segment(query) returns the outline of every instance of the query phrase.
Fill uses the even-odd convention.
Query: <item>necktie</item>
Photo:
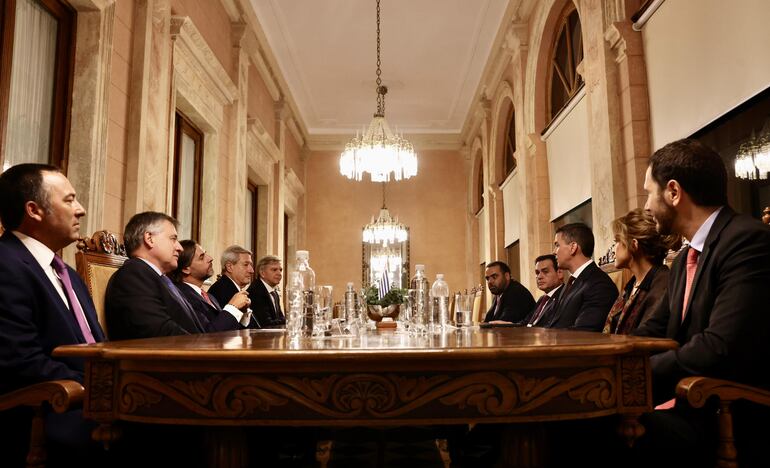
[[[691,246],[688,251],[686,263],[686,283],[682,311],[682,321],[684,321],[685,316],[689,302],[689,298],[693,281],[697,268],[699,252]]]
[[[161,275],[162,280],[171,294],[177,302],[183,309],[187,314],[193,322],[197,328],[197,331],[201,332],[205,330],[204,329],[199,320],[196,313],[191,307],[187,301],[183,298],[177,288],[167,276]]]
[[[95,340],[86,320],[84,312],[74,292],[69,274],[65,264],[59,256],[55,255],[51,264],[61,281],[66,295],[69,301],[73,313],[81,331],[87,343],[95,343]]]
[[[209,296],[205,290],[201,289],[201,294],[204,299],[207,303],[213,307],[215,307],[214,306]]]
[[[550,298],[547,294],[539,299],[537,306],[536,311],[529,323],[529,324],[534,325],[539,321],[543,314],[546,306],[548,303]]]
[[[273,300],[274,304],[276,319],[279,320],[285,320],[284,316],[281,311],[280,302],[278,294],[275,290],[274,290],[270,293]]]

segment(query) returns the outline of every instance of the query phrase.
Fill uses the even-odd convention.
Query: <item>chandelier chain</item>
[[[381,37],[380,22],[380,0],[376,0],[376,52],[377,56],[376,65],[376,75],[377,109],[377,115],[384,116],[385,107],[384,96],[386,88],[382,87],[381,70],[381,42],[380,35]]]

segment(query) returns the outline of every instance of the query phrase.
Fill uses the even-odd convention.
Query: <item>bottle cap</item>
[[[309,251],[305,250],[297,250],[296,253],[296,259],[300,260],[300,259],[304,260],[308,260],[309,258]]]
[[[352,289],[354,287],[354,283],[352,282],[348,282],[347,285],[346,285],[348,289]]]
[[[444,274],[440,273],[436,275],[437,280],[438,279],[442,279],[444,278]]]
[[[423,264],[416,264],[415,267],[415,271],[423,271],[424,273],[425,267]]]

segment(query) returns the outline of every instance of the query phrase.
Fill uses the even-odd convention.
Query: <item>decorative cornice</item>
[[[270,157],[274,162],[278,162],[281,158],[281,153],[279,149],[275,144],[273,140],[264,127],[259,119],[255,118],[249,118],[247,122],[247,129],[250,135],[254,137],[258,143]]]
[[[289,117],[286,121],[287,126],[299,147],[303,147],[305,143],[305,140],[302,135],[293,116],[289,116]]]
[[[296,174],[291,168],[285,167],[284,181],[288,190],[292,194],[297,198],[305,194],[305,187]]]
[[[622,63],[626,58],[626,52],[627,46],[626,41],[616,24],[612,24],[606,29],[604,36],[605,40],[609,43],[610,47],[615,51],[615,63]]]
[[[172,16],[170,27],[171,37],[177,51],[190,62],[191,69],[197,69],[198,76],[217,99],[221,105],[227,105],[232,103],[237,95],[237,88],[204,39],[189,17]],[[182,61],[174,59],[175,66]]]

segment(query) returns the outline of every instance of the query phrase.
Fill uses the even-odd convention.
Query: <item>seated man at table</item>
[[[245,289],[252,280],[254,272],[252,256],[251,252],[241,246],[235,245],[231,245],[221,254],[221,275],[217,281],[208,289],[208,294],[214,297],[221,304],[226,304],[238,292]]]
[[[251,283],[248,288],[249,296],[252,301],[252,309],[255,317],[262,326],[274,328],[285,326],[286,321],[280,305],[280,298],[275,288],[279,285],[282,278],[282,272],[281,259],[275,256],[270,255],[260,258],[257,264],[257,270],[258,278]]]
[[[79,238],[79,221],[87,213],[77,200],[74,188],[57,167],[39,164],[21,164],[9,168],[0,177],[0,220],[5,230],[0,240],[0,363],[0,394],[36,383],[60,379],[83,381],[84,361],[78,358],[55,358],[50,355],[59,345],[102,342],[105,338],[97,318],[92,300],[85,285],[75,271],[65,264],[56,253]],[[51,413],[46,416],[46,433],[49,439],[52,458],[56,458],[56,449],[61,448],[63,456],[89,461],[91,423],[84,423],[80,409],[62,414]],[[29,408],[18,408],[0,413],[0,444],[2,463],[12,466],[22,465],[27,450],[31,415]]]
[[[233,330],[244,328],[248,326],[252,315],[248,310],[249,296],[245,290],[235,294],[226,305],[222,308],[215,298],[211,297],[202,287],[204,282],[214,274],[213,265],[213,258],[198,244],[192,240],[184,240],[180,242],[183,250],[179,256],[177,268],[170,274],[181,294],[186,299],[196,312],[200,321],[207,332]]]
[[[659,234],[679,234],[690,240],[689,247],[676,258],[670,271],[667,293],[650,319],[636,330],[636,335],[668,337],[679,342],[680,348],[651,357],[654,398],[659,410],[645,416],[646,435],[639,443],[642,454],[652,456],[662,453],[681,455],[691,466],[712,461],[698,459],[714,455],[714,411],[690,409],[684,402],[673,402],[675,386],[684,377],[698,375],[726,379],[770,389],[770,361],[766,358],[770,339],[770,316],[768,312],[767,289],[770,284],[770,227],[746,215],[737,214],[727,204],[727,171],[719,154],[695,140],[678,140],[653,153],[646,173],[644,187],[648,195],[645,208],[653,215]],[[741,466],[754,461],[760,466],[770,466],[766,445],[768,413],[765,408],[752,408],[743,412],[734,407],[736,435]],[[749,418],[755,423],[741,423]]]
[[[151,211],[137,214],[130,219],[124,230],[124,242],[129,258],[111,277],[105,293],[105,314],[111,338],[116,340],[201,333],[207,331],[192,307],[180,293],[167,274],[176,269],[182,248],[177,239],[177,220],[165,214]]]
[[[537,286],[544,294],[538,301],[531,313],[527,316],[522,325],[531,326],[542,326],[542,322],[547,321],[558,303],[563,286],[563,275],[562,270],[558,268],[556,257],[552,254],[547,254],[536,257],[535,264],[535,271]]]
[[[607,274],[601,270],[591,258],[594,248],[594,237],[590,228],[582,223],[572,223],[560,227],[555,233],[554,252],[560,269],[569,271],[571,276],[562,290],[558,304],[554,309],[551,316],[540,322],[547,328],[566,328],[591,331],[602,331],[607,316],[618,295],[618,290]]]
[[[490,323],[501,322],[520,322],[535,308],[535,302],[530,292],[522,285],[511,277],[511,270],[505,262],[496,261],[487,265],[485,272],[485,277],[489,290],[495,297],[492,305],[486,315],[484,322]]]

